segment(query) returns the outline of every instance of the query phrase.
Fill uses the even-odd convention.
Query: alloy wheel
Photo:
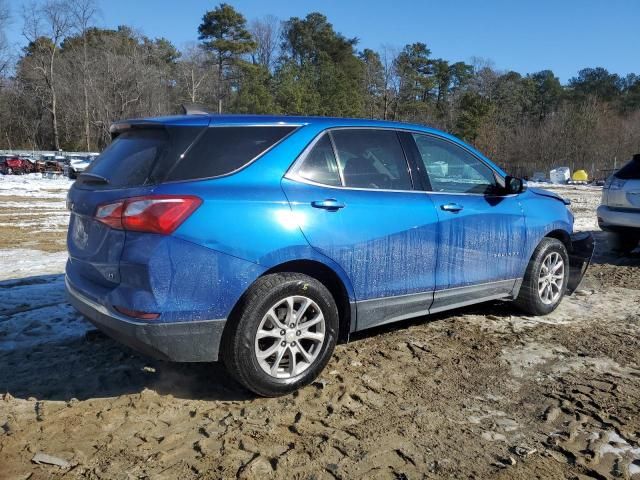
[[[565,263],[561,255],[557,252],[550,252],[544,259],[541,266],[538,282],[538,291],[540,300],[547,305],[555,304],[561,296],[564,283],[565,269]]]
[[[316,302],[305,296],[295,295],[280,300],[269,309],[262,319],[258,327],[255,338],[254,352],[260,366],[265,373],[276,378],[289,378],[297,376],[309,368],[318,357],[325,339],[326,327],[323,313]]]

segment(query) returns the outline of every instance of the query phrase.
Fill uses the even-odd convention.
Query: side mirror
[[[526,188],[524,180],[520,178],[509,176],[505,177],[505,190],[507,194],[518,194],[523,192]]]

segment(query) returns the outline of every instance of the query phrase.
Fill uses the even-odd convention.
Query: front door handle
[[[312,201],[311,203],[312,207],[317,208],[324,209],[330,211],[336,211],[340,209],[345,207],[345,204],[334,199],[327,199],[320,201]]]
[[[447,203],[449,204],[445,204],[441,205],[441,209],[445,211],[454,212],[454,213],[463,210],[464,206],[454,203]]]

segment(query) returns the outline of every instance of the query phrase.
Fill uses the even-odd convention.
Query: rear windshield
[[[119,188],[158,184],[163,182],[207,178],[229,174],[243,167],[291,132],[296,127],[217,127],[207,128],[203,133],[203,127],[185,127],[149,128],[129,130],[119,135],[90,165],[85,171],[86,175],[79,175],[78,183],[89,185],[93,188]],[[95,176],[104,178],[106,182],[98,182]]]
[[[145,130],[133,130],[120,134],[92,163],[86,172],[105,178],[110,187],[138,186],[145,184],[156,161],[166,152],[169,141],[169,134],[163,129],[149,129]],[[83,178],[90,179],[81,175],[79,182],[83,183]]]
[[[132,187],[146,185],[154,185],[162,182],[181,156],[189,147],[204,129],[204,127],[183,126],[168,126],[164,128],[138,128],[124,132],[115,138],[111,144],[95,159],[91,163],[85,172],[95,176],[80,175],[77,182],[81,185],[88,184],[92,188]],[[108,182],[102,183],[96,181],[95,175],[102,177]]]
[[[295,127],[283,126],[265,126],[247,127],[210,127],[187,152],[184,157],[171,171],[166,179],[168,181],[176,181],[203,178],[208,178],[230,174],[246,165],[270,148],[296,128]]]
[[[633,159],[614,174],[616,178],[627,180],[640,179],[640,159],[636,157]]]

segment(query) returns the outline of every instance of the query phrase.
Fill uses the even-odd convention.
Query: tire
[[[526,313],[532,315],[546,315],[555,310],[564,297],[569,277],[569,257],[565,246],[561,241],[553,238],[543,238],[539,245],[537,246],[529,263],[518,296],[515,301],[516,306]],[[560,259],[562,265],[554,273],[550,272],[548,266],[556,268]],[[559,271],[563,271],[561,279],[551,275],[560,275]]]
[[[261,396],[272,397],[288,394],[312,382],[322,371],[328,362],[336,345],[339,328],[339,320],[336,302],[326,287],[318,281],[306,275],[295,273],[275,273],[259,278],[242,297],[229,320],[222,339],[221,357],[230,374],[245,387]],[[292,318],[290,312],[299,313],[305,310],[298,319]],[[265,357],[273,349],[273,354]]]
[[[639,237],[630,233],[611,233],[611,231],[608,235],[608,241],[610,248],[616,252],[624,254],[628,254],[632,252],[638,245],[639,241]]]

